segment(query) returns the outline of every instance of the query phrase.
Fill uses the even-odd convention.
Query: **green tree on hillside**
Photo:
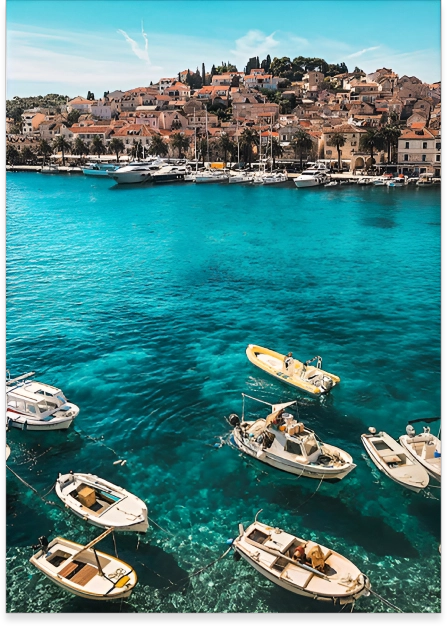
[[[43,155],[43,163],[45,166],[46,158],[48,157],[52,154],[53,150],[51,146],[48,142],[48,141],[44,139],[40,141],[38,148],[39,154]]]
[[[151,140],[148,149],[149,154],[164,157],[168,154],[168,147],[160,135],[154,135]]]
[[[370,151],[371,167],[374,163],[374,150],[378,151],[383,149],[384,143],[384,138],[380,130],[372,128],[366,131],[360,138],[360,150]]]

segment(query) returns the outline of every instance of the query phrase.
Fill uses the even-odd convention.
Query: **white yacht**
[[[270,172],[272,173],[267,173],[263,175],[263,183],[266,185],[277,184],[281,183],[285,183],[289,180],[288,179],[287,175],[282,172]]]
[[[184,182],[186,176],[191,174],[191,170],[189,166],[181,165],[165,165],[153,173],[153,182],[157,184],[164,183],[180,182]]]
[[[297,188],[317,186],[323,185],[330,181],[329,171],[324,163],[317,162],[313,164],[294,180],[295,185]]]
[[[114,171],[107,172],[107,175],[113,179],[118,184],[138,184],[152,181],[154,170],[160,166],[154,162],[132,162]]]
[[[7,401],[6,414],[7,426],[22,429],[43,431],[67,429],[79,413],[79,408],[68,401],[61,390],[55,387],[30,379],[35,373],[31,372],[15,378],[6,380],[6,397]]]
[[[389,187],[402,187],[406,185],[408,185],[408,177],[406,176],[400,175],[388,180],[387,179],[386,185]]]
[[[40,172],[43,174],[59,174],[60,172],[59,168],[57,165],[53,164],[48,164],[41,167]]]
[[[412,456],[427,472],[430,476],[440,483],[441,481],[441,440],[430,432],[430,427],[424,427],[424,433],[416,434],[414,427],[409,423],[406,428],[406,434],[399,437],[399,441],[403,448],[412,455]],[[413,423],[419,421],[414,419]]]

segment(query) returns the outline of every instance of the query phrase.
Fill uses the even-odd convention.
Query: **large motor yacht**
[[[138,184],[152,181],[154,171],[158,170],[163,163],[162,161],[157,159],[157,160],[138,162],[132,162],[127,165],[116,170],[108,173],[108,175],[115,180],[117,184]]]
[[[324,163],[315,162],[315,164],[311,164],[300,176],[295,179],[295,184],[297,188],[306,187],[319,186],[324,184],[330,181],[329,171]]]
[[[153,183],[162,183],[183,182],[186,175],[191,174],[191,169],[189,166],[181,165],[165,165],[153,174]]]

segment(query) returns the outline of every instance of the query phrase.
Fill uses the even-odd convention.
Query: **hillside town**
[[[19,97],[8,101],[6,127],[7,161],[10,165],[38,163],[59,155],[61,162],[83,160],[89,155],[113,155],[117,159],[143,158],[149,155],[180,157],[205,161],[238,161],[250,164],[264,154],[270,154],[275,160],[296,162],[298,171],[308,159],[320,159],[336,170],[358,172],[390,170],[411,176],[429,173],[440,178],[441,160],[441,83],[426,83],[414,76],[398,76],[392,69],[382,68],[368,74],[357,68],[350,73],[345,65],[330,66],[323,61],[304,63],[301,74],[291,72],[286,58],[270,60],[269,55],[265,61],[251,58],[243,72],[227,62],[209,72],[184,70],[172,77],[161,77],[157,83],[124,91],[111,91],[96,99],[90,90],[86,97],[60,98],[56,104],[45,103],[22,110]],[[346,70],[335,74],[333,67]]]

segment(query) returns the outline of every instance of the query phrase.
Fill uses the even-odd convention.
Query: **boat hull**
[[[380,471],[389,478],[401,486],[414,492],[418,493],[426,487],[428,483],[428,474],[425,472],[427,479],[426,481],[422,480],[417,484],[410,482],[406,481],[402,478],[391,472],[386,470],[379,457],[368,441],[369,437],[362,434],[361,439],[363,444],[369,456],[379,471]],[[425,469],[421,467],[422,470]]]
[[[262,453],[262,455],[258,455],[258,450],[245,444],[240,436],[235,431],[233,434],[234,443],[238,449],[259,461],[277,469],[301,477],[323,480],[326,482],[338,482],[348,475],[356,467],[355,463],[340,470],[332,470],[328,468],[324,469],[313,466],[301,464],[292,464],[281,458],[272,454],[267,450]]]
[[[122,174],[114,173],[108,173],[108,176],[114,180],[118,184],[139,184],[152,181],[152,174],[149,172],[143,172],[127,172]]]
[[[285,356],[274,351],[250,343],[246,350],[246,354],[251,363],[275,378],[296,388],[298,388],[314,396],[320,396],[328,392],[323,392],[318,387],[295,375],[291,376],[283,372],[280,367],[284,361]],[[334,386],[340,382],[340,378],[324,370],[318,370],[320,374],[331,378]],[[266,362],[259,359],[257,355],[262,355],[272,358],[272,366]],[[304,364],[300,361],[295,359],[295,370]]]
[[[7,412],[7,423],[8,427],[15,428],[22,430],[37,431],[51,431],[68,429],[74,420],[76,416],[72,416],[68,418],[57,418],[53,421],[34,420],[28,416],[25,416],[14,414],[9,409]]]
[[[95,170],[83,169],[83,174],[87,176],[102,177],[109,177],[109,172],[106,170]]]
[[[440,483],[441,483],[441,471],[436,471],[436,468],[433,468],[430,463],[427,462],[415,453],[414,449],[408,443],[407,435],[404,435],[399,438],[399,441],[402,446],[427,472],[431,478]],[[417,436],[412,438],[414,443],[415,438],[417,441]]]
[[[321,186],[323,183],[314,178],[304,179],[300,179],[296,178],[294,182],[295,186],[298,188]]]
[[[144,502],[124,489],[94,475],[77,473],[58,476],[55,487],[56,494],[66,506],[78,517],[97,527],[105,529],[113,527],[116,531],[135,532],[146,532],[148,528],[147,508]],[[69,494],[81,484],[97,491],[99,496],[103,495],[117,502],[111,504],[99,517],[90,509],[84,506]]]

